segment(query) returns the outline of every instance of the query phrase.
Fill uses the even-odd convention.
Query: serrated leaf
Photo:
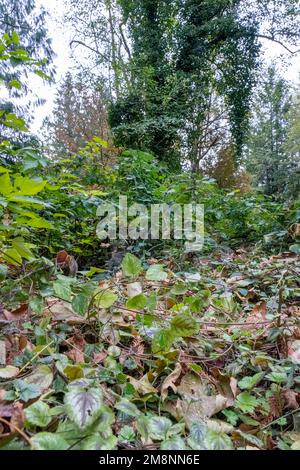
[[[235,401],[235,406],[237,406],[242,412],[247,413],[253,413],[258,403],[257,399],[249,393],[248,392],[244,392],[239,395],[238,396]]]
[[[132,254],[128,253],[124,258],[122,262],[122,268],[123,274],[127,277],[136,277],[140,274],[142,270],[142,266],[140,260]]]
[[[238,383],[238,387],[242,390],[250,390],[255,387],[264,376],[264,373],[258,373],[251,377],[245,377],[240,381]]]
[[[99,417],[101,413],[102,401],[102,394],[100,389],[96,388],[91,388],[87,389],[74,387],[75,388],[66,393],[64,401],[66,408],[67,413],[70,419],[81,429],[85,429],[95,422],[95,420]]]

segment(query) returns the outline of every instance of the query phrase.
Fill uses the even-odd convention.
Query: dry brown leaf
[[[181,408],[183,412],[183,417],[188,427],[190,427],[193,422],[210,418],[221,411],[231,406],[232,406],[232,398],[229,399],[223,395],[216,393],[215,387],[198,376],[191,373],[189,373],[182,379],[181,383],[177,388],[177,392],[181,395],[182,399]]]
[[[25,420],[25,413],[23,407],[23,406],[20,402],[16,402],[13,406],[11,418],[10,422],[12,426],[10,427],[11,431],[11,432],[15,432],[16,428],[20,429],[22,430],[24,426]]]
[[[76,315],[74,311],[72,310],[71,305],[67,302],[63,301],[59,301],[56,299],[49,298],[47,300],[48,306],[44,313],[44,314],[49,315],[50,312],[54,321],[61,321],[67,323],[71,325],[82,324],[86,323],[86,321],[83,317]]]
[[[295,410],[299,408],[299,404],[297,400],[298,396],[299,398],[299,393],[289,389],[284,392],[283,396],[286,402],[286,404],[285,408],[288,409]]]
[[[144,376],[139,380],[136,379],[132,377],[128,378],[130,382],[138,393],[139,394],[143,396],[150,393],[157,393],[157,389],[153,387],[151,383],[149,381],[147,374]]]
[[[138,295],[142,294],[142,286],[140,282],[136,282],[127,285],[127,296],[130,298],[134,297]]]
[[[11,312],[7,310],[5,310],[4,309],[3,314],[6,320],[11,321],[17,321],[24,320],[24,318],[28,313],[28,304],[22,304],[19,308]]]
[[[106,351],[103,351],[99,353],[94,353],[93,356],[93,362],[92,360],[93,365],[96,365],[102,363],[106,358],[108,354]]]
[[[300,364],[300,340],[298,339],[294,340],[292,340],[288,341],[288,356],[291,360],[297,364]]]
[[[175,393],[177,392],[177,388],[175,385],[175,383],[179,378],[181,374],[182,370],[182,366],[178,363],[175,368],[173,372],[168,376],[166,378],[162,384],[161,389],[161,397],[164,402],[168,395],[168,392],[169,386],[173,391]]]

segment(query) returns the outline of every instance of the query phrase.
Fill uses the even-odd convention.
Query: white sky
[[[38,133],[44,118],[52,113],[55,95],[59,83],[66,73],[74,64],[71,57],[71,53],[69,45],[71,33],[64,25],[64,8],[62,0],[36,0],[37,5],[43,5],[50,15],[48,22],[48,28],[53,40],[53,48],[57,56],[54,61],[57,71],[56,80],[56,84],[49,85],[37,77],[35,79],[34,87],[37,94],[46,101],[45,105],[37,108],[34,122],[31,127],[33,132]],[[295,84],[300,82],[300,54],[290,59],[289,64],[284,67],[284,77],[290,80]],[[285,51],[278,45],[266,41],[264,45],[266,49],[266,56],[268,60],[276,59]]]

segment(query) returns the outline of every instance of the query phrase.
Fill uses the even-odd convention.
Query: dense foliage
[[[77,22],[77,36],[70,46],[87,48],[91,54],[76,78],[68,74],[58,92],[54,114],[44,125],[46,148],[32,136],[18,106],[9,112],[1,103],[0,184],[0,449],[74,450],[151,449],[158,450],[299,449],[300,385],[299,304],[300,205],[299,194],[299,94],[290,92],[288,84],[272,66],[253,90],[258,73],[260,37],[280,43],[287,50],[297,46],[299,19],[297,1],[272,1],[118,0],[69,0],[68,22]],[[98,239],[99,205],[111,202],[117,209],[120,195],[128,197],[128,204],[202,204],[205,210],[203,251],[186,252],[184,240]],[[16,28],[3,34],[0,41],[0,62],[4,88],[28,92],[21,79],[33,73],[49,80],[41,52],[51,55],[43,16],[35,14],[34,2],[5,2],[0,7],[0,24]],[[86,14],[92,6],[96,15],[86,31]],[[32,24],[37,26],[36,34],[20,35]],[[93,62],[97,76],[85,71]],[[15,78],[6,79],[12,66]]]

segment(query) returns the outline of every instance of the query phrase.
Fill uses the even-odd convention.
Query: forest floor
[[[144,265],[133,255],[126,255],[119,270],[110,278],[95,270],[79,274],[77,278],[68,277],[46,266],[16,276],[8,285],[5,297],[0,305],[0,446],[4,449],[207,449],[300,449],[300,347],[299,256],[291,252],[265,258],[241,249],[236,251],[199,257],[194,265],[178,266],[174,259],[150,259]]]

